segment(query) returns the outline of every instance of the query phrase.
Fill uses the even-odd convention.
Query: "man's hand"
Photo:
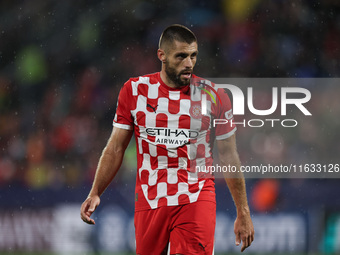
[[[121,165],[125,151],[133,134],[133,130],[127,130],[122,128],[118,128],[114,127],[111,134],[106,146],[103,151],[98,164],[92,188],[87,199],[85,200],[80,209],[81,219],[85,222],[89,224],[95,224],[95,221],[92,219],[90,217],[100,203],[100,196],[105,190],[114,178],[118,171]]]
[[[237,246],[242,242],[241,252],[243,252],[246,248],[250,246],[254,239],[254,229],[252,221],[249,213],[244,213],[246,214],[238,215],[237,217],[234,224],[234,232],[236,237],[235,242]]]
[[[95,221],[92,219],[90,217],[100,203],[100,200],[99,196],[91,196],[93,197],[88,197],[83,203],[81,206],[81,213],[80,211],[81,218],[83,221],[89,224],[95,224]]]

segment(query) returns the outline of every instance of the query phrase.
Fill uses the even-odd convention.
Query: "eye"
[[[191,60],[192,59],[196,58],[197,54],[192,54],[191,56]]]
[[[177,57],[181,59],[184,59],[189,55],[182,53],[178,54]]]
[[[197,57],[197,52],[193,52],[195,53],[191,54],[191,59],[193,59]]]

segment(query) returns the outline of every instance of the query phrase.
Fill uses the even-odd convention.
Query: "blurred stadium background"
[[[119,174],[102,198],[102,205],[95,214],[96,226],[87,226],[79,219],[79,208],[90,188],[98,159],[110,133],[119,89],[129,77],[159,71],[160,64],[156,57],[159,35],[167,25],[181,23],[192,29],[198,37],[200,53],[195,73],[203,77],[321,77],[334,78],[340,76],[340,5],[338,0],[287,0],[157,1],[118,0],[106,1],[44,1],[40,0],[22,1],[4,1],[0,2],[0,254],[127,254],[134,249],[133,209],[136,160],[134,144],[130,145]],[[340,254],[340,187],[338,179],[293,178],[287,179],[247,179],[247,190],[256,230],[255,242],[246,253],[271,254]],[[238,146],[242,161],[246,163],[339,163],[340,147],[340,87],[320,85],[308,87],[314,97],[309,106],[314,116],[305,119],[295,128],[288,130],[238,128]],[[234,245],[233,222],[235,215],[233,204],[223,181],[216,180],[218,206],[216,234],[216,253],[223,254],[239,251]],[[259,90],[257,97],[271,101],[270,90]]]

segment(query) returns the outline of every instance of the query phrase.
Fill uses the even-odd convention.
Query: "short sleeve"
[[[128,130],[132,130],[133,128],[133,119],[131,113],[131,108],[130,110],[131,104],[128,102],[130,102],[132,95],[131,89],[130,82],[128,82],[124,84],[124,85],[121,89],[119,95],[117,104],[116,113],[113,122],[113,126],[116,127]]]
[[[231,102],[228,95],[224,89],[220,88],[217,91],[218,96],[217,97],[217,105],[215,109],[216,111],[214,115],[215,122],[215,132],[216,140],[222,140],[230,137],[235,133],[237,129],[234,123]],[[218,119],[218,121],[215,120]]]

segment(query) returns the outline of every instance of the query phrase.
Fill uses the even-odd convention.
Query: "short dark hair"
[[[192,42],[197,42],[197,39],[195,35],[191,30],[186,27],[182,25],[177,24],[173,24],[165,29],[162,34],[160,38],[159,44],[159,48],[164,48],[164,44],[169,44],[176,40],[176,41],[185,42],[189,44],[194,43]]]

